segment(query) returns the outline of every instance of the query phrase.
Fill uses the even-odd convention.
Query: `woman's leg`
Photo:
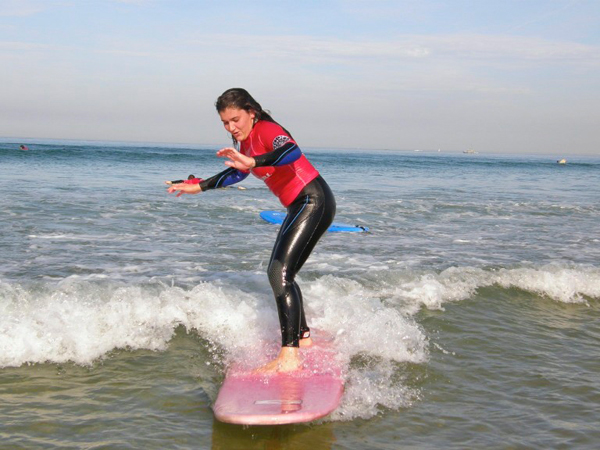
[[[309,257],[319,239],[331,224],[335,214],[335,200],[329,188],[323,179],[319,177],[305,187],[294,203],[289,206],[287,216],[280,229],[272,254],[268,270],[269,279],[276,299],[281,327],[283,347],[298,347],[300,338],[309,331],[304,314],[302,294],[300,288],[295,281],[295,276]]]
[[[257,370],[263,372],[296,370],[302,363],[299,353],[299,342],[302,337],[310,335],[304,314],[302,293],[294,278],[308,258],[319,239],[331,224],[335,215],[336,206],[335,199],[328,186],[322,178],[318,177],[306,186],[295,201],[288,208],[288,214],[279,231],[273,250],[268,269],[268,276],[276,299],[282,337],[282,348],[278,358]]]

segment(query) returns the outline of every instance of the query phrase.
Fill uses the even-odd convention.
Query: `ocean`
[[[242,427],[215,422],[211,409],[226,369],[232,361],[267,361],[269,344],[279,342],[277,313],[265,270],[278,227],[260,220],[259,211],[283,209],[261,181],[249,177],[237,187],[177,198],[167,193],[163,180],[210,176],[225,168],[211,146],[27,140],[28,151],[19,150],[20,141],[4,139],[0,143],[0,384],[0,448],[15,449],[382,449],[596,449],[600,440],[600,158],[570,156],[566,164],[557,164],[557,156],[376,150],[303,149],[334,191],[338,206],[336,222],[370,227],[369,233],[327,233],[299,275],[310,326],[333,335],[339,355],[346,365],[346,387],[340,408],[327,418],[314,423],[274,427]]]

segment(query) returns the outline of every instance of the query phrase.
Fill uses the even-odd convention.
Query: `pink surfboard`
[[[272,425],[308,422],[327,416],[337,408],[342,397],[344,385],[341,366],[335,359],[335,354],[330,347],[316,343],[311,348],[301,349],[304,360],[304,369],[288,373],[258,374],[233,368],[228,371],[213,408],[216,419],[222,422],[247,425]]]

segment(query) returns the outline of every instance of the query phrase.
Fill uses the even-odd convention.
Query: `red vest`
[[[290,164],[280,166],[258,167],[251,169],[251,173],[265,182],[268,187],[279,199],[283,206],[287,207],[294,201],[302,189],[320,174],[303,154],[299,159]],[[284,141],[294,142],[284,130],[277,124],[266,121],[259,121],[254,126],[249,136],[241,143],[240,152],[247,156],[257,156],[274,150],[274,141]]]

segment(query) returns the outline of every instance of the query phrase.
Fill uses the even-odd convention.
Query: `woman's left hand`
[[[255,167],[255,162],[254,158],[246,156],[242,154],[233,148],[229,147],[230,148],[224,148],[218,151],[217,154],[218,157],[225,157],[230,159],[224,163],[225,165],[240,170],[247,171]]]
[[[176,197],[179,197],[184,194],[197,194],[202,192],[199,184],[190,184],[180,183],[178,184],[174,184],[166,190],[169,194],[176,193]]]

